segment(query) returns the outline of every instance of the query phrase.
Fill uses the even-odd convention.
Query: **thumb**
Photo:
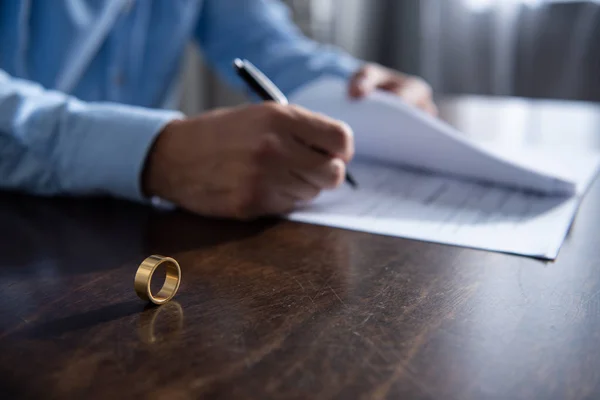
[[[376,89],[378,85],[378,75],[376,70],[369,66],[364,67],[353,76],[350,82],[349,93],[351,97],[355,98],[359,98],[364,96],[370,93]]]

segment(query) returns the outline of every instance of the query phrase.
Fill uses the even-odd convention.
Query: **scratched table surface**
[[[306,398],[311,399],[411,398],[418,399],[600,399],[600,182],[596,182],[587,193],[557,260],[553,262],[269,219],[248,223],[207,219],[180,212],[164,212],[131,203],[99,199],[43,199],[8,193],[0,194],[0,392],[3,399],[27,398],[90,399]],[[600,148],[600,107],[591,104],[467,97],[442,101],[441,116],[471,136],[523,146],[559,146],[568,151],[578,148]],[[133,292],[133,278],[139,262],[152,253],[176,257],[183,269],[183,281],[175,300],[159,308],[147,307]]]

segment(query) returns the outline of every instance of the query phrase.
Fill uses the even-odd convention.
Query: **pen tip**
[[[350,185],[353,189],[356,189],[358,185],[354,178],[349,174],[346,174],[346,180]]]
[[[234,66],[238,67],[239,68],[243,68],[244,64],[242,60],[238,58],[235,58],[233,62]]]

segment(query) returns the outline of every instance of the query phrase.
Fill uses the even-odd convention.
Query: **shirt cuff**
[[[71,114],[69,131],[77,132],[77,136],[65,144],[66,153],[63,159],[67,162],[61,167],[69,169],[60,175],[69,178],[62,184],[68,192],[88,194],[105,194],[136,201],[145,202],[152,201],[142,194],[141,184],[142,174],[148,153],[157,136],[168,123],[176,119],[181,119],[185,116],[178,111],[150,109],[116,104],[87,104]]]

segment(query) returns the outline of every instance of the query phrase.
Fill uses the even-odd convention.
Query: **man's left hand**
[[[423,110],[432,115],[436,116],[438,112],[437,108],[433,101],[431,87],[421,78],[404,74],[388,68],[375,64],[367,64],[358,71],[352,78],[350,82],[349,93],[352,98],[360,98],[378,89],[396,94],[406,102]]]

